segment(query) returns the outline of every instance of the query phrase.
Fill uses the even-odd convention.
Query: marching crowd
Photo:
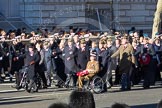
[[[19,84],[21,79],[19,74],[23,66],[28,66],[29,90],[30,92],[30,87],[35,81],[36,75],[39,75],[43,83],[43,88],[50,87],[52,82],[51,77],[57,81],[56,86],[61,87],[77,87],[80,89],[82,89],[84,85],[83,81],[92,79],[93,77],[97,75],[101,77],[105,83],[104,87],[104,91],[105,91],[112,86],[117,84],[121,84],[121,90],[130,90],[132,85],[138,84],[143,79],[143,88],[146,89],[150,88],[150,85],[154,85],[156,81],[161,81],[161,77],[160,73],[161,69],[162,53],[162,33],[156,33],[154,39],[151,39],[148,34],[139,32],[133,29],[127,33],[123,34],[114,30],[111,31],[111,33],[106,32],[102,33],[98,32],[91,32],[90,30],[76,29],[70,27],[69,31],[60,30],[54,27],[50,33],[47,28],[43,30],[39,28],[37,30],[30,33],[26,33],[26,29],[24,28],[16,30],[11,30],[6,33],[2,28],[0,32],[0,82],[4,82],[3,74],[8,75],[11,81],[14,75],[16,78],[16,88],[19,88]],[[112,80],[112,71],[115,71],[115,81]],[[93,35],[97,35],[93,39],[91,38]],[[29,42],[24,41],[28,39]]]

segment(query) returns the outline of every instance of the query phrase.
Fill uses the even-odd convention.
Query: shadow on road
[[[5,98],[7,99],[3,98],[0,98],[0,103],[1,105],[1,101],[5,101],[14,100],[27,99],[31,98],[30,99],[35,97],[17,97],[15,98]]]
[[[43,101],[50,100],[56,100],[53,98],[51,99],[35,99],[25,100],[21,100],[17,99],[19,100],[10,101],[0,102],[0,105],[9,105],[18,104],[27,103],[31,103]]]
[[[26,90],[16,90],[16,89],[12,91],[6,91],[0,92],[0,94],[1,94],[8,93],[6,94],[10,93],[23,92]]]
[[[131,106],[131,108],[156,108],[157,107],[157,103],[153,104],[140,105]]]
[[[162,86],[156,86],[154,87],[150,87],[149,89],[139,88],[133,88],[133,89],[124,91],[118,90],[109,91],[109,93],[124,92],[128,92],[129,91],[129,92],[134,91],[144,90],[157,89],[162,88]]]

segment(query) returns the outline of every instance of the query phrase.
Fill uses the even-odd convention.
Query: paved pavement
[[[57,102],[63,102],[68,103],[68,99],[71,92],[72,91],[64,88],[56,88],[53,84],[53,86],[47,89],[38,90],[40,91],[37,93],[27,93],[26,91],[22,90],[17,91],[16,89],[10,87],[14,83],[2,83],[4,84],[0,84],[0,108],[33,108],[46,108],[51,104]],[[97,108],[102,108],[109,107],[115,102],[127,103],[129,105],[133,108],[156,108],[156,105],[159,100],[162,99],[162,89],[161,82],[159,82],[155,84],[157,85],[151,87],[151,89],[143,89],[141,85],[133,86],[131,91],[128,91],[122,92],[118,89],[120,88],[119,86],[113,87],[112,88],[108,90],[108,92],[100,94],[94,94],[96,105]]]

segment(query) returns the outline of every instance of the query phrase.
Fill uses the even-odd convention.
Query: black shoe
[[[59,84],[54,85],[59,88],[62,88],[63,86]]]
[[[124,88],[120,88],[120,91],[125,91],[125,89]]]
[[[50,85],[47,85],[47,87],[51,87],[51,83]]]
[[[116,81],[115,80],[114,85],[119,85],[120,83]]]
[[[19,90],[23,87],[21,86],[16,86],[16,89]]]
[[[10,79],[10,82],[12,82],[12,77],[8,78]]]
[[[125,90],[128,91],[132,89],[130,87]]]
[[[45,89],[49,88],[46,86],[41,87],[44,89]]]
[[[59,85],[58,88],[63,88],[63,86],[61,85]]]
[[[107,86],[107,89],[109,89],[113,86]]]
[[[151,86],[145,86],[142,88],[147,89],[151,88],[149,87]]]
[[[38,92],[38,89],[33,90],[35,89],[31,89],[30,93],[33,93]]]
[[[2,79],[0,79],[0,83],[4,83],[4,80]]]
[[[66,88],[69,88],[69,85],[65,85],[62,87]]]
[[[31,89],[29,89],[25,90],[29,93],[31,92]]]
[[[61,86],[59,84],[55,84],[55,86]]]
[[[22,88],[22,86],[16,85],[11,85],[11,88],[16,88],[18,90]]]
[[[121,91],[128,91],[132,89],[129,87],[127,88],[120,88]]]

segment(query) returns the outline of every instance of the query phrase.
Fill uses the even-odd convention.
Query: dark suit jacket
[[[49,72],[50,70],[51,72],[52,64],[52,52],[50,48],[49,47],[48,51],[45,51],[45,49],[42,50],[41,58],[42,56],[41,61],[43,61],[44,64],[46,69],[45,70]]]
[[[0,49],[3,55],[2,66],[6,72],[8,70],[6,69],[10,66],[9,59],[9,55],[6,54],[9,53],[9,44],[7,42],[3,42],[1,43],[0,44]]]
[[[110,69],[108,70],[112,70],[112,69],[115,70],[118,63],[119,56],[116,57],[111,59],[111,69]],[[107,49],[109,56],[109,57],[114,54],[117,50],[117,48],[113,45]]]
[[[146,52],[146,50],[148,54],[149,52],[149,55],[154,56],[156,54],[154,48],[152,44],[148,44],[148,47],[146,49],[142,43],[140,46],[140,48],[138,48],[138,49],[135,53],[134,55],[137,56],[139,54],[147,53]]]
[[[35,51],[32,57],[29,52],[27,52],[24,54],[18,57],[21,58],[25,58],[25,66],[28,66],[28,75],[29,79],[34,79],[35,73],[35,64],[37,64],[39,62],[40,58],[40,57],[37,51]],[[31,65],[30,64],[33,60],[35,63]]]
[[[78,51],[77,56],[77,64],[79,68],[79,69],[84,70],[86,69],[87,62],[89,61],[90,56],[90,52],[88,48],[86,47],[84,51],[82,51],[81,47]]]
[[[106,65],[108,62],[109,52],[106,50],[103,51],[99,50],[99,62],[101,69],[102,69],[108,65]]]
[[[64,50],[65,56],[65,73],[67,74],[71,74],[76,72],[77,70],[76,58],[77,56],[77,48],[74,46],[73,45],[71,49],[70,50],[69,46],[65,46]],[[67,58],[70,58],[68,61]]]

